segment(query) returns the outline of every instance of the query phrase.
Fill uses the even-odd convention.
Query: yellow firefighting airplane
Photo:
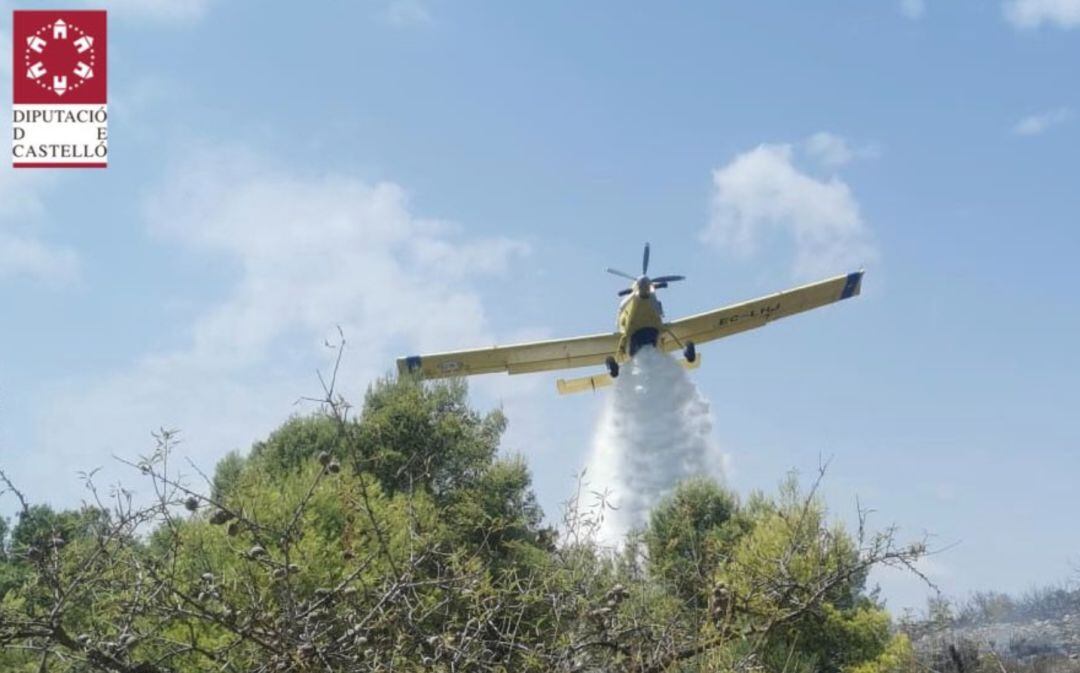
[[[863,270],[838,276],[778,293],[670,322],[665,322],[661,303],[656,296],[656,290],[667,287],[669,283],[684,280],[684,276],[672,275],[651,278],[647,277],[650,249],[647,242],[643,253],[642,274],[639,278],[609,267],[608,272],[632,281],[632,286],[617,293],[623,297],[617,319],[618,331],[580,337],[399,358],[396,363],[400,374],[412,374],[426,379],[503,372],[518,374],[605,364],[607,373],[567,380],[559,379],[556,384],[560,394],[575,393],[610,385],[619,374],[620,364],[630,360],[643,346],[652,346],[666,352],[682,350],[684,367],[695,368],[701,364],[696,345],[762,326],[772,321],[860,294]]]

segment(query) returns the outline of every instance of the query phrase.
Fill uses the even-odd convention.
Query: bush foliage
[[[132,464],[160,495],[155,503],[135,505],[121,493],[64,513],[30,503],[4,478],[23,508],[13,526],[0,528],[0,671],[174,671],[707,671],[754,670],[883,673],[913,669],[911,647],[866,588],[867,572],[877,564],[909,565],[925,551],[921,545],[897,546],[891,532],[852,535],[830,523],[815,486],[805,492],[790,478],[773,498],[756,493],[743,501],[714,481],[692,479],[657,506],[646,529],[635,533],[621,551],[605,550],[592,539],[599,513],[568,501],[561,527],[544,524],[523,459],[498,454],[506,419],[499,412],[480,414],[469,407],[464,384],[382,380],[372,386],[358,414],[329,392],[321,412],[291,419],[245,454],[228,454],[202,486],[174,472],[168,459],[175,437],[163,432],[156,453]]]

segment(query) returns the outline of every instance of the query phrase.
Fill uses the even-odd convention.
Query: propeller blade
[[[612,274],[618,276],[628,279],[632,281],[638,280],[633,276],[624,272],[612,268],[608,268],[607,272]]]
[[[667,276],[662,276],[652,279],[654,283],[665,283],[677,281],[685,280],[685,276],[679,275],[669,275]]]
[[[668,287],[668,286],[667,282],[663,281],[659,282],[654,282],[652,285],[653,289],[662,289]]]
[[[642,275],[647,275],[650,253],[650,247],[649,243],[646,243],[644,248],[643,259],[642,271]]]
[[[634,291],[630,288],[619,291],[617,295],[621,297],[626,296],[632,293]]]

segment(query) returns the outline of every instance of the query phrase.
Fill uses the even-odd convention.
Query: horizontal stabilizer
[[[557,383],[558,392],[563,395],[595,390],[612,385],[614,381],[608,373],[591,376],[567,380],[558,378]],[[699,352],[693,362],[689,362],[683,358],[679,358],[679,363],[686,369],[697,369],[701,364],[701,355]]]
[[[612,385],[613,379],[609,374],[605,373],[597,375],[567,380],[561,379],[557,379],[557,386],[559,394],[564,395],[588,391]]]
[[[701,353],[695,353],[695,360],[692,362],[687,361],[685,358],[679,358],[679,361],[685,369],[691,370],[692,369],[698,369],[701,365],[702,357]]]

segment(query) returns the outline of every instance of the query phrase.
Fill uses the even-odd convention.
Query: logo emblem
[[[107,114],[106,41],[107,21],[105,11],[17,10],[13,14],[13,161],[14,167],[105,167],[107,163]]]
[[[58,97],[62,97],[66,92],[77,90],[94,77],[94,67],[96,63],[95,37],[76,24],[68,24],[62,17],[54,22],[41,26],[33,34],[26,37],[24,56],[26,77],[43,89],[52,91]]]

